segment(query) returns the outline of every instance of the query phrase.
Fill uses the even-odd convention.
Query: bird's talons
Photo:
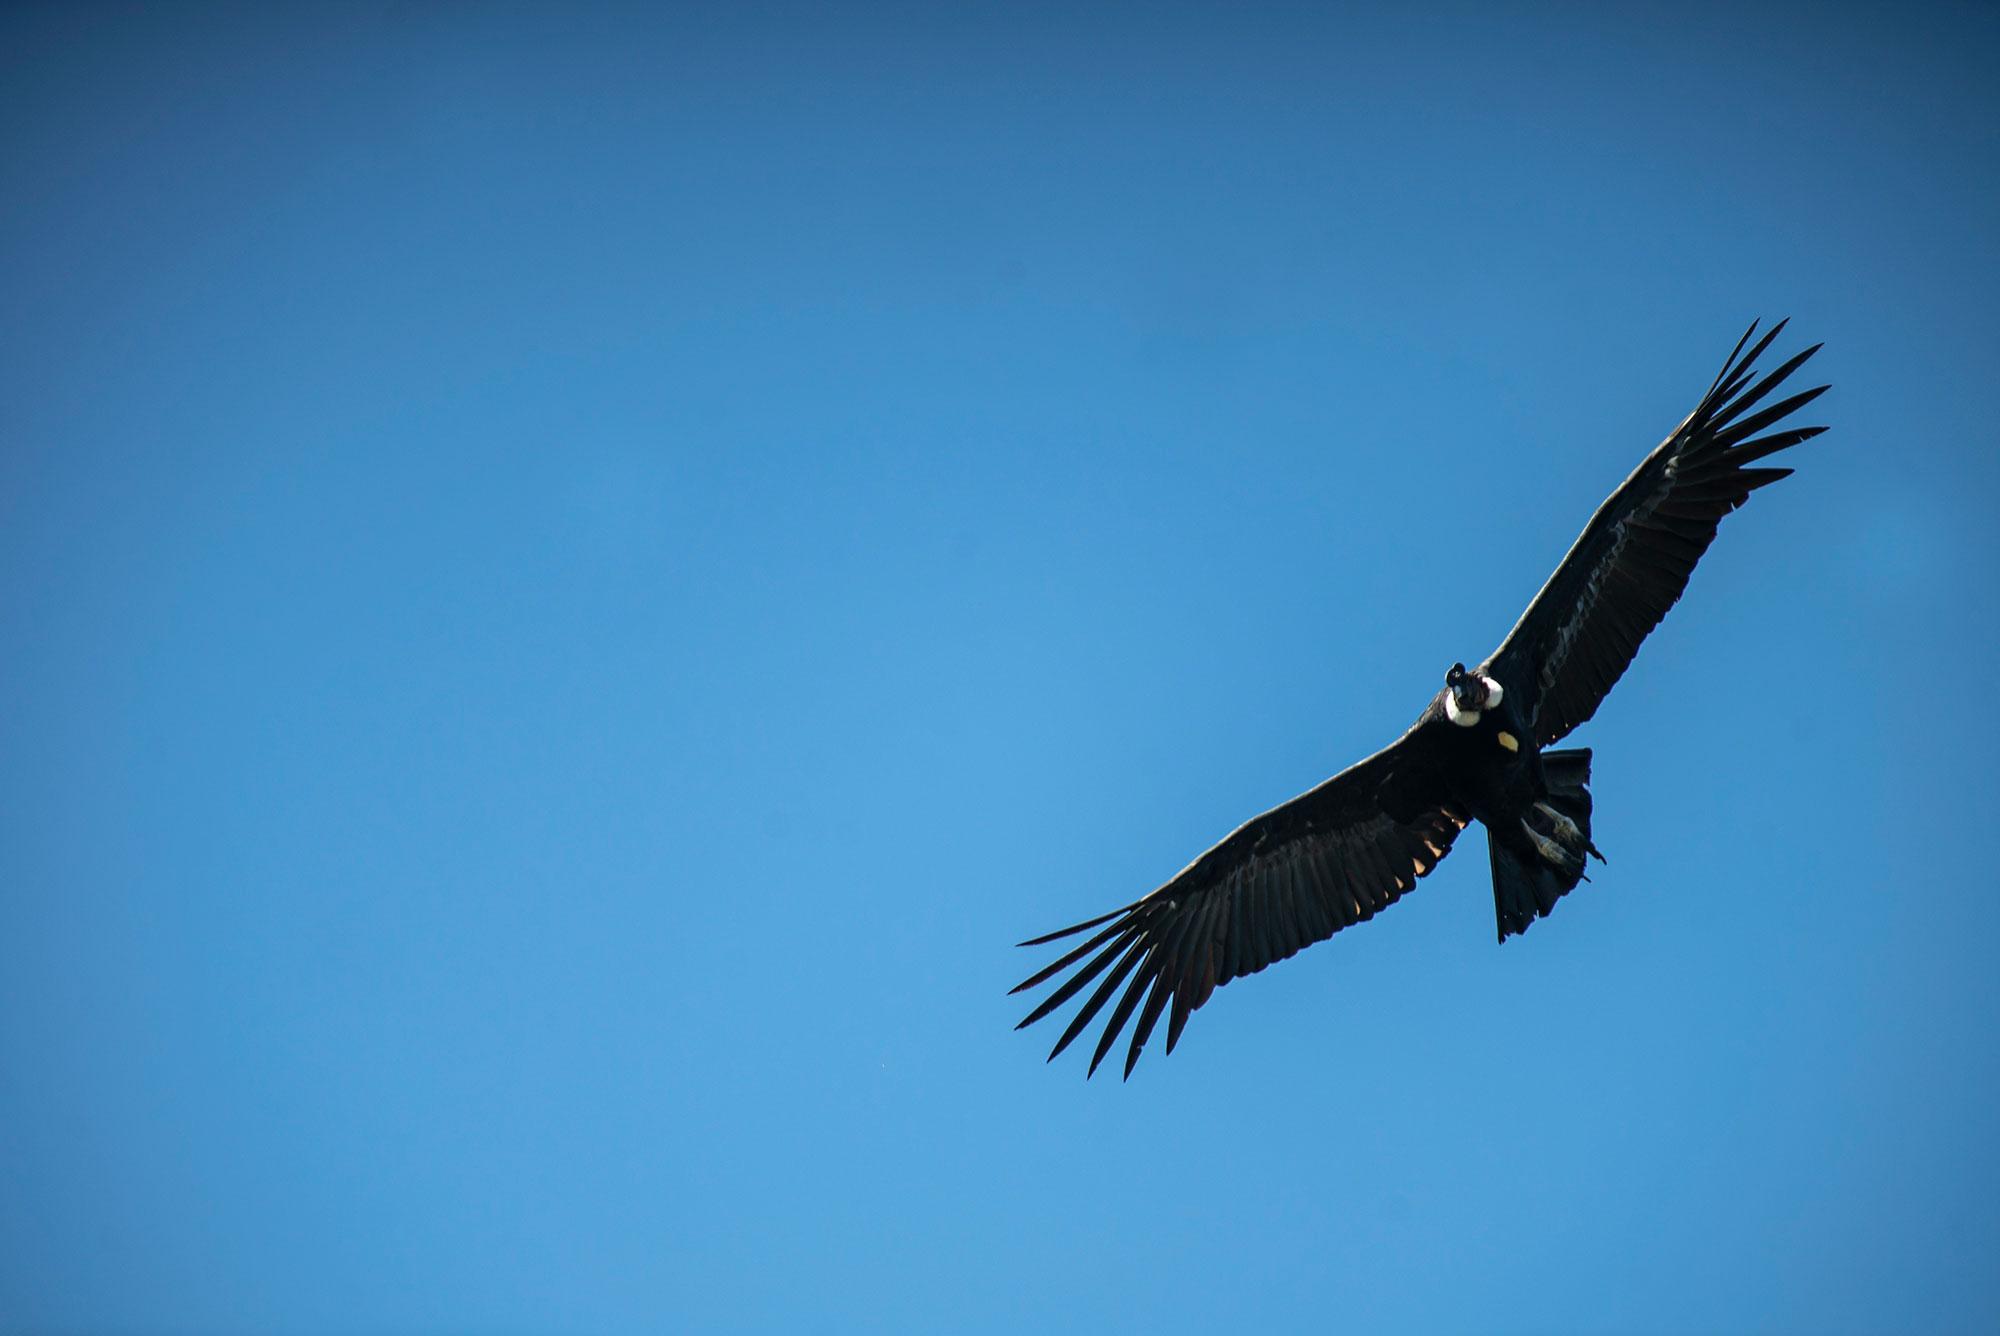
[[[1544,860],[1567,871],[1580,871],[1584,863],[1582,856],[1574,853],[1555,840],[1535,830],[1524,818],[1521,824],[1537,852]]]
[[[1537,802],[1534,809],[1543,815],[1549,822],[1556,839],[1568,846],[1587,845],[1588,842],[1575,822],[1546,802]]]

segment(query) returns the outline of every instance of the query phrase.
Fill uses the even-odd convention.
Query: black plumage
[[[1391,905],[1442,860],[1471,820],[1487,827],[1499,938],[1522,932],[1581,881],[1591,844],[1588,750],[1542,751],[1590,718],[1681,592],[1724,516],[1791,469],[1753,465],[1822,432],[1822,426],[1770,430],[1828,388],[1822,386],[1758,407],[1819,348],[1807,348],[1753,383],[1755,362],[1785,326],[1782,320],[1751,346],[1752,324],[1699,404],[1602,505],[1498,649],[1470,673],[1454,664],[1443,689],[1397,742],[1288,802],[1245,823],[1154,892],[1118,910],[1022,944],[1036,946],[1091,934],[1012,990],[1018,993],[1067,975],[1019,1024],[1032,1025],[1090,989],[1054,1046],[1052,1060],[1111,1006],[1088,1068],[1092,1074],[1131,1023],[1123,1070],[1128,1076],[1163,1015],[1171,1053],[1191,1013],[1230,980],[1251,974]]]

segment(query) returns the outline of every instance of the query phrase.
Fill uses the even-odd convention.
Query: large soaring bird
[[[1127,1078],[1163,1013],[1171,1053],[1188,1018],[1222,984],[1264,968],[1392,904],[1441,861],[1474,818],[1486,827],[1500,941],[1524,931],[1584,878],[1587,856],[1599,857],[1590,834],[1589,749],[1544,750],[1590,718],[1681,592],[1725,515],[1792,470],[1757,464],[1822,432],[1823,427],[1772,428],[1827,389],[1824,385],[1759,407],[1818,347],[1807,348],[1752,384],[1755,362],[1785,325],[1782,320],[1744,353],[1758,326],[1753,322],[1696,408],[1599,508],[1556,570],[1497,650],[1474,670],[1455,663],[1412,727],[1391,745],[1287,803],[1248,821],[1152,893],[1120,909],[1022,944],[1035,947],[1086,932],[1091,935],[1012,990],[1017,993],[1068,974],[1019,1025],[1040,1020],[1092,987],[1048,1056],[1053,1060],[1111,1003],[1089,1070],[1093,1074],[1136,1013],[1123,1067]]]

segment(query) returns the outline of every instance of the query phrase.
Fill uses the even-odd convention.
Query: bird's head
[[[1466,716],[1476,720],[1478,712],[1499,705],[1503,694],[1500,684],[1492,678],[1479,673],[1469,672],[1462,663],[1454,663],[1448,671],[1445,678],[1449,699],[1450,713],[1456,718]]]
[[[1447,672],[1445,679],[1446,685],[1453,697],[1453,703],[1463,710],[1474,710],[1479,708],[1484,693],[1475,676],[1468,674],[1463,663],[1454,663]]]

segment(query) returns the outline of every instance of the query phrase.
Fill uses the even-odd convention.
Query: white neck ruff
[[[1445,693],[1445,703],[1447,716],[1453,724],[1463,727],[1472,727],[1479,723],[1485,711],[1499,705],[1504,697],[1504,689],[1494,678],[1482,674],[1477,677],[1486,690],[1486,699],[1481,710],[1466,710],[1458,706],[1455,692],[1448,687]]]

